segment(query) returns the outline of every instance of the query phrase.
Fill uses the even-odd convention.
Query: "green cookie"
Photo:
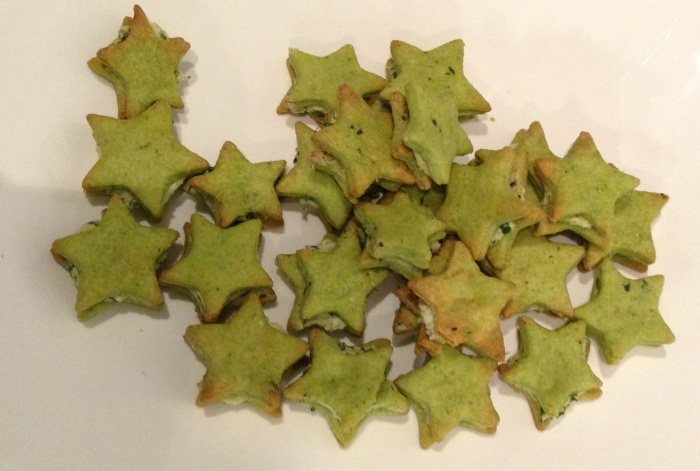
[[[362,96],[381,90],[386,85],[386,80],[361,68],[352,45],[347,44],[331,54],[321,57],[312,55],[293,48],[289,50],[289,57],[287,63],[289,72],[292,79],[292,85],[278,107],[277,112],[281,114],[288,113],[300,114],[307,113],[322,123],[331,123],[335,121],[335,115],[339,107],[337,94],[338,86],[347,85]]]
[[[594,399],[600,396],[602,383],[593,373],[587,363],[587,359],[590,342],[586,336],[586,324],[582,322],[574,322],[552,331],[541,326],[531,319],[525,316],[518,318],[520,351],[506,363],[499,365],[498,370],[503,380],[516,390],[524,394],[529,403],[535,424],[538,430],[544,430],[553,419],[563,415],[572,403],[578,400]]]
[[[112,302],[132,303],[159,310],[163,304],[163,298],[156,276],[156,270],[166,252],[180,235],[174,230],[144,226],[137,223],[119,198],[115,196],[111,199],[100,222],[89,225],[81,232],[56,240],[51,247],[51,253],[56,260],[69,271],[76,283],[78,290],[75,308],[80,321],[85,321],[98,314]]]
[[[187,326],[184,338],[187,343],[206,366],[206,372],[199,388],[196,404],[201,406],[220,401],[230,404],[248,403],[271,416],[278,418],[281,414],[281,396],[280,385],[283,373],[303,357],[308,350],[308,345],[303,341],[284,332],[270,324],[264,314],[261,303],[257,296],[251,294],[245,300],[240,309],[223,324],[203,324]]]
[[[406,84],[406,99],[408,107],[409,117],[408,124],[403,133],[403,143],[411,149],[420,169],[439,185],[448,184],[453,160],[457,156],[468,154],[473,150],[472,144],[459,122],[457,108],[450,91],[435,91],[423,85],[413,82]]]
[[[486,433],[494,433],[500,420],[491,400],[488,383],[497,366],[496,362],[488,358],[465,355],[453,347],[444,346],[439,353],[431,357],[425,365],[409,373],[400,376],[394,381],[400,391],[408,398],[418,417],[420,444],[425,449],[434,443],[443,441],[448,432],[458,426],[467,427]]]
[[[604,259],[600,265],[598,277],[596,281],[597,290],[590,302],[575,309],[574,317],[586,322],[587,332],[596,342],[602,350],[606,363],[617,364],[630,350],[639,345],[658,346],[675,341],[674,335],[659,313],[658,305],[664,282],[664,277],[659,275],[633,280],[622,276],[609,259]]]
[[[189,223],[185,224],[184,230],[186,238],[184,255],[174,264],[162,271],[157,278],[162,286],[182,289],[188,293],[195,303],[200,319],[206,323],[216,322],[225,306],[231,304],[240,304],[241,300],[250,293],[254,293],[267,302],[276,300],[272,285],[272,280],[262,267],[259,260],[258,249],[260,243],[262,223],[258,220],[250,220],[230,228],[223,229],[210,222],[201,214],[193,214]]]
[[[444,224],[435,218],[429,209],[411,201],[406,193],[396,192],[388,204],[377,204],[366,202],[360,202],[355,207],[355,216],[364,229],[368,237],[365,247],[365,253],[370,259],[363,262],[364,266],[385,266],[407,278],[415,278],[428,268],[433,250],[437,251],[439,241],[445,237]]]
[[[390,46],[392,58],[387,68],[389,72],[390,80],[389,85],[382,90],[380,95],[384,100],[388,101],[392,93],[396,91],[406,95],[406,85],[413,82],[425,85],[439,91],[446,90],[452,92],[460,116],[469,117],[490,111],[490,105],[466,78],[463,70],[464,44],[462,40],[457,39],[444,44],[429,51],[424,51],[407,43],[397,40],[392,41]]]
[[[164,31],[149,21],[141,8],[135,4],[133,18],[126,18],[120,32],[119,38],[108,46],[99,50],[94,58],[88,62],[89,67],[99,75],[113,83],[117,96],[119,118],[131,118],[146,110],[154,103],[161,100],[176,108],[184,108],[178,84],[182,76],[178,68],[179,61],[191,46],[181,38],[168,38]]]
[[[368,417],[376,415],[394,415],[407,414],[409,407],[408,400],[399,393],[394,384],[386,378],[386,372],[393,349],[388,339],[378,339],[357,347],[344,344],[318,329],[310,329],[309,334],[309,341],[311,348],[311,366],[303,375],[284,390],[284,397],[289,400],[302,403],[322,411],[340,445],[347,448],[355,436],[359,427]]]
[[[98,148],[99,159],[84,178],[82,184],[84,191],[89,194],[119,194],[126,202],[139,204],[155,219],[160,219],[170,198],[186,179],[210,169],[207,161],[190,151],[177,141],[173,133],[173,126],[170,107],[165,101],[158,101],[145,111],[133,118],[126,120],[91,114],[86,116]]]
[[[309,159],[310,153],[318,148],[311,139],[315,131],[299,121],[295,123],[297,141],[297,157],[295,165],[287,174],[282,177],[275,187],[278,195],[300,199],[304,210],[308,207],[318,208],[323,219],[336,229],[341,229],[352,211],[352,204],[345,196],[342,189],[332,176],[315,168]]]
[[[253,218],[261,219],[266,226],[277,227],[283,225],[282,209],[275,188],[275,184],[284,171],[287,162],[282,160],[251,163],[232,142],[226,141],[222,147],[214,170],[187,180],[185,187],[189,192],[202,197],[213,214],[217,225],[224,228],[241,221]]]

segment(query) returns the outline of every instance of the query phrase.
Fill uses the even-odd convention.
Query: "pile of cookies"
[[[599,397],[602,384],[586,363],[591,337],[608,363],[616,363],[637,345],[662,345],[675,339],[657,310],[664,277],[625,278],[614,262],[642,272],[656,259],[650,227],[669,197],[636,189],[640,181],[605,162],[588,133],[581,133],[563,158],[550,152],[541,124],[534,122],[498,150],[480,149],[466,165],[454,160],[475,150],[460,121],[490,111],[490,105],[463,73],[464,42],[456,40],[427,51],[400,41],[392,41],[384,78],[361,68],[351,44],[321,58],[292,48],[287,62],[292,84],[276,112],[311,116],[318,128],[296,122],[297,155],[291,170],[285,174],[286,160],[251,163],[231,141],[224,144],[215,167],[184,147],[173,137],[171,107],[183,107],[178,88],[178,62],[190,46],[180,38],[171,39],[135,5],[133,18],[125,18],[118,38],[88,62],[91,69],[114,84],[119,117],[88,115],[100,156],[83,181],[85,193],[113,195],[100,220],[54,242],[50,253],[70,272],[78,288],[76,311],[83,321],[96,315],[110,302],[127,302],[158,309],[163,305],[161,287],[181,289],[190,295],[202,323],[188,327],[184,339],[206,366],[196,404],[245,402],[273,416],[280,416],[282,399],[304,403],[323,413],[340,445],[349,446],[359,427],[369,416],[417,412],[421,447],[442,441],[456,425],[494,434],[500,419],[490,399],[489,382],[494,373],[527,398],[537,428],[543,430],[575,401]],[[286,332],[269,324],[262,305],[275,299],[271,278],[260,265],[258,251],[263,227],[283,225],[281,200],[295,199],[323,220],[328,230],[322,241],[276,257],[276,265],[295,291]],[[393,349],[389,339],[378,339],[356,346],[339,339],[343,332],[355,337],[364,334],[367,296],[390,276],[399,280],[394,334],[415,337],[415,352],[428,358],[423,365],[391,381],[385,377]],[[162,270],[159,263],[180,234],[171,229],[138,224],[129,210],[139,208],[153,221],[159,221],[170,197],[180,187],[205,203],[214,221],[195,213],[184,227],[185,249],[178,261]],[[551,331],[525,315],[518,317],[520,352],[506,359],[500,319],[537,310],[566,320],[564,326]],[[575,269],[596,270],[596,289],[589,303],[573,308],[565,277]],[[283,373],[310,353],[310,366],[299,378],[283,386]],[[232,315],[222,314],[228,305],[237,308]]]

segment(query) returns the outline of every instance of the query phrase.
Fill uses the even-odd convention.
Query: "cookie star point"
[[[591,269],[607,256],[614,261],[640,272],[645,272],[650,264],[654,263],[656,259],[656,252],[651,231],[651,226],[669,199],[667,194],[633,190],[622,195],[615,203],[613,222],[613,235],[610,244],[603,247],[591,244],[587,247],[586,257],[584,261],[584,268]]]

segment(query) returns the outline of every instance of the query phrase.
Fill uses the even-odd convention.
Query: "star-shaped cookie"
[[[309,54],[293,48],[289,50],[289,57],[287,63],[288,69],[292,79],[292,85],[278,107],[277,112],[281,114],[290,112],[296,114],[307,113],[322,123],[332,123],[339,106],[337,92],[339,86],[346,85],[353,89],[361,97],[381,90],[387,84],[386,79],[360,68],[353,45],[347,44],[331,54],[322,57]]]
[[[363,254],[363,267],[385,266],[407,278],[415,278],[421,275],[423,270],[429,267],[433,248],[437,249],[440,240],[445,237],[444,224],[435,218],[429,209],[413,202],[406,193],[396,192],[389,204],[377,204],[369,202],[359,202],[355,207],[354,213],[357,220],[363,227],[368,237]]]
[[[304,209],[310,206],[318,209],[323,219],[335,229],[341,229],[347,220],[352,210],[352,204],[345,196],[341,188],[332,176],[315,168],[309,159],[309,154],[317,148],[311,137],[316,132],[300,121],[296,121],[295,126],[297,141],[297,157],[296,162],[292,169],[278,181],[275,188],[279,196],[299,198]]]
[[[393,131],[391,114],[372,108],[359,95],[346,85],[341,85],[338,89],[339,110],[335,125],[322,128],[314,134],[313,139],[319,146],[324,152],[314,152],[309,156],[313,164],[323,171],[329,165],[323,157],[325,152],[338,162],[344,173],[344,179],[336,179],[348,198],[354,203],[362,196],[373,183],[384,184],[388,182],[394,185],[389,188],[394,189],[401,184],[411,184],[416,181],[407,166],[402,162],[392,157],[391,142]]]
[[[591,243],[605,247],[610,242],[614,228],[614,213],[615,203],[619,197],[635,188],[640,183],[637,178],[624,173],[605,161],[599,152],[590,134],[582,131],[563,159],[542,158],[535,160],[534,173],[544,191],[543,204],[551,221],[576,225],[589,230],[590,235],[580,232]]]
[[[298,262],[297,253],[291,254],[278,254],[275,259],[275,264],[285,279],[286,278],[292,286],[295,297],[290,313],[287,324],[288,331],[301,331],[304,327],[304,323],[301,316],[306,286],[306,279]]]
[[[386,379],[386,372],[393,349],[388,339],[377,339],[360,346],[349,346],[334,338],[319,329],[311,329],[308,334],[311,351],[311,366],[300,378],[288,386],[283,392],[285,399],[305,404],[322,412],[341,446],[347,447],[355,436],[359,427],[368,417],[376,415],[392,415],[407,414],[409,407],[408,400],[398,392],[394,383]]]
[[[546,329],[529,317],[518,317],[520,351],[506,363],[499,365],[498,370],[503,380],[516,390],[524,394],[529,404],[536,426],[540,430],[544,430],[553,419],[563,415],[571,404],[578,400],[594,399],[600,396],[602,383],[592,372],[587,362],[588,352],[590,343],[586,335],[586,322],[575,322],[569,323],[555,330]]]
[[[170,38],[157,26],[150,23],[144,12],[139,6],[134,5],[134,19],[126,18],[118,40],[97,52],[96,57],[87,62],[92,70],[113,83],[117,96],[119,118],[131,118],[144,111],[157,101],[166,101],[171,107],[180,108],[184,106],[180,94],[178,83],[180,76],[178,64],[191,45],[181,38]]]
[[[444,44],[429,51],[424,51],[407,43],[397,40],[392,41],[390,47],[392,57],[387,67],[390,78],[389,84],[381,91],[380,96],[388,102],[392,92],[397,91],[405,95],[407,84],[413,82],[425,85],[436,90],[447,90],[453,94],[460,116],[469,117],[490,111],[490,105],[466,78],[463,70],[464,48],[464,41],[457,39]]]
[[[527,129],[520,129],[512,141],[511,146],[525,154],[526,158],[529,176],[527,180],[525,198],[544,210],[545,201],[543,201],[545,191],[542,182],[536,177],[536,161],[539,159],[560,160],[550,149],[541,124],[535,120]],[[554,222],[545,216],[537,222],[536,235],[549,235],[569,231],[579,235],[586,240],[601,240],[599,235],[590,226],[579,219],[574,218],[569,222],[562,221]]]
[[[362,334],[365,326],[365,308],[367,297],[388,275],[388,270],[380,268],[372,269],[363,269],[360,265],[360,258],[362,251],[355,224],[351,220],[338,240],[331,237],[325,237],[322,243],[315,247],[307,247],[296,252],[293,260],[277,259],[277,264],[284,275],[291,273],[290,279],[297,293],[303,293],[303,299],[300,303],[300,309],[293,311],[288,324],[289,330],[298,330],[315,325],[320,326],[327,330],[336,330],[345,329],[354,334]],[[298,266],[298,273],[293,265],[288,267],[295,259]],[[303,290],[300,285],[302,277],[304,281]]]
[[[223,324],[201,324],[188,326],[183,338],[206,367],[206,372],[199,386],[199,393],[196,400],[198,406],[219,402],[237,404],[245,402],[274,417],[281,417],[281,396],[280,385],[283,373],[303,357],[308,350],[308,345],[302,340],[288,334],[270,324],[264,314],[261,303],[257,296],[249,295],[239,310],[235,313]]]
[[[231,228],[223,229],[210,222],[201,214],[193,214],[189,223],[185,224],[184,230],[186,238],[184,255],[174,264],[159,273],[158,280],[162,286],[182,289],[188,293],[195,303],[196,309],[201,320],[206,323],[217,322],[223,308],[229,304],[239,304],[244,297],[252,292],[266,301],[275,301],[275,295],[272,289],[273,281],[262,267],[259,260],[258,249],[261,237],[262,223],[258,220],[249,220]]]
[[[398,377],[395,382],[400,392],[408,398],[418,417],[420,446],[425,449],[434,443],[443,441],[449,431],[458,426],[470,428],[486,433],[494,433],[500,420],[491,400],[488,383],[497,366],[496,361],[486,358],[465,355],[453,347],[443,346],[440,352],[430,358],[426,364],[417,369]]]
[[[544,237],[534,235],[531,231],[520,231],[511,249],[509,260],[503,268],[496,271],[496,275],[499,279],[513,283],[516,287],[513,295],[502,311],[503,318],[507,318],[531,308],[540,309],[561,317],[573,317],[574,312],[566,284],[566,277],[584,257],[585,249],[578,245],[553,242]]]
[[[505,225],[499,227],[487,251],[486,256],[481,262],[482,267],[490,273],[505,266],[509,258],[512,246],[520,231],[529,229],[533,226],[542,222],[548,217],[545,212],[540,206],[540,202],[535,188],[530,183],[528,176],[527,154],[515,146],[513,154],[513,165],[511,169],[510,188],[523,203],[526,209],[526,213],[523,217]],[[474,158],[468,165],[480,165],[491,159],[498,159],[501,151],[497,151],[481,149],[476,152]]]
[[[408,123],[402,137],[404,144],[411,149],[420,169],[439,185],[448,184],[452,163],[455,157],[467,154],[473,151],[472,145],[466,133],[459,123],[458,111],[451,92],[442,90],[438,91],[416,82],[409,82],[406,86],[406,99],[409,116]]]
[[[99,151],[99,159],[84,178],[82,184],[84,191],[89,194],[119,194],[128,202],[135,202],[145,209],[149,215],[155,219],[160,219],[168,201],[172,195],[186,179],[209,169],[209,163],[180,144],[174,136],[170,105],[163,101],[158,101],[145,111],[134,118],[126,120],[91,114],[87,118]]]
[[[423,351],[433,350],[433,347],[437,349],[437,343],[430,340],[425,332],[425,326],[421,318],[421,305],[420,298],[411,290],[405,284],[401,284],[393,293],[400,299],[400,308],[396,311],[393,326],[393,334],[400,334],[420,330],[419,338],[430,344],[428,349],[418,342],[415,349],[417,354]],[[428,268],[425,273],[428,275],[437,275],[442,273],[446,270],[453,253],[456,240],[452,238],[446,238],[441,244],[437,252],[432,257]]]
[[[432,182],[431,178],[422,170],[412,150],[405,145],[403,138],[404,133],[409,123],[409,111],[405,96],[398,92],[393,92],[389,99],[389,103],[391,110],[394,127],[392,136],[391,147],[393,157],[405,163],[415,178],[417,187],[423,190],[431,189]]]
[[[675,341],[674,335],[659,313],[659,301],[664,282],[663,275],[656,275],[635,280],[624,277],[616,268],[611,260],[607,258],[601,262],[596,282],[596,292],[588,303],[576,308],[574,317],[585,321],[588,333],[596,342],[602,351],[606,362],[610,364],[616,364],[631,350],[637,345],[658,346]]]
[[[115,196],[110,201],[99,222],[88,226],[81,232],[56,240],[51,247],[51,253],[56,260],[69,271],[76,283],[78,290],[75,307],[79,321],[85,321],[100,313],[111,302],[122,302],[142,305],[152,309],[161,309],[163,302],[163,297],[156,278],[156,270],[162,257],[180,235],[174,230],[144,226],[137,223],[119,198]]]
[[[185,186],[188,192],[201,196],[211,211],[218,226],[225,227],[247,219],[258,218],[267,226],[276,227],[283,225],[282,209],[274,186],[286,168],[286,161],[282,160],[251,163],[232,142],[226,141],[222,147],[216,164],[213,170],[189,179]]]
[[[614,217],[614,227],[612,241],[607,247],[601,247],[594,245],[588,245],[585,262],[587,267],[594,267],[606,256],[617,262],[641,272],[646,271],[649,265],[655,262],[656,253],[651,231],[652,224],[669,199],[666,194],[633,190],[624,194],[615,202]]]
[[[430,338],[453,346],[464,345],[483,355],[501,362],[506,354],[499,319],[499,314],[510,298],[514,289],[511,283],[487,276],[482,273],[463,243],[456,242],[446,270],[438,275],[432,275],[407,281],[408,287],[422,300],[421,313],[422,319]]]
[[[444,222],[448,231],[456,232],[462,242],[466,244],[475,260],[483,260],[490,246],[498,240],[497,234],[502,235],[507,230],[512,230],[512,225],[517,225],[516,221],[531,214],[532,207],[520,198],[518,194],[511,186],[513,170],[516,163],[516,151],[509,146],[498,151],[494,151],[479,165],[471,165],[453,164],[445,200],[435,216]]]
[[[534,170],[535,161],[540,158],[547,158],[558,159],[559,157],[554,154],[549,147],[543,128],[540,122],[534,120],[527,129],[522,129],[517,132],[510,144],[525,154],[528,166],[528,170]],[[534,178],[533,183],[538,183]]]

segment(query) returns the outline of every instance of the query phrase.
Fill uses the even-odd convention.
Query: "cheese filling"
[[[516,226],[514,222],[509,222],[511,223],[506,223],[500,226],[494,233],[490,242],[490,245],[494,245],[501,240],[504,236],[512,231]]]
[[[435,327],[436,329],[435,323],[436,321],[435,316],[431,307],[420,298],[418,304],[419,311],[419,315],[426,329],[426,332],[430,340],[439,342],[444,343],[445,341],[443,337],[435,331]]]

